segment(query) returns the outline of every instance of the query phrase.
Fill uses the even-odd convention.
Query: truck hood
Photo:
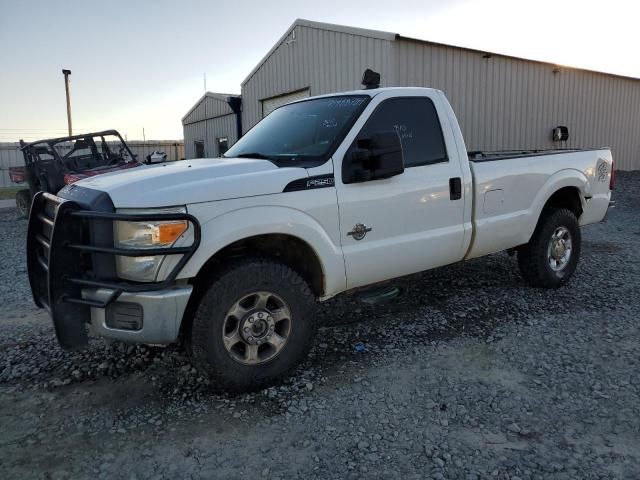
[[[281,193],[288,182],[308,176],[306,170],[298,167],[278,167],[268,161],[242,158],[214,158],[179,161],[141,167],[98,176],[78,181],[75,185],[105,192],[109,195],[116,208],[149,208],[182,205],[228,199]]]

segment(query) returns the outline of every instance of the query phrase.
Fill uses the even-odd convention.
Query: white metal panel
[[[237,122],[235,114],[229,105],[228,100],[232,95],[207,92],[182,119],[185,142],[185,158],[195,158],[195,142],[204,142],[205,157],[219,157],[217,138],[227,137],[230,146],[237,141]]]
[[[608,208],[611,193],[609,189],[611,166],[611,153],[607,150],[585,150],[587,151],[567,152],[493,161],[471,162],[474,179],[474,238],[472,247],[466,258],[473,258],[502,250],[528,242],[536,226],[543,206],[553,193],[564,187],[570,186],[578,189],[582,197],[590,197],[589,202],[583,205],[584,211],[580,218],[580,226],[601,221]],[[497,211],[488,211],[484,208],[487,192],[500,190],[499,196],[504,198],[502,209]],[[603,178],[598,177],[603,168],[607,174]]]
[[[306,98],[310,96],[310,91],[309,88],[286,94],[261,100],[262,110],[262,117],[264,118],[274,110],[279,107],[290,102],[301,99]]]
[[[224,137],[228,138],[228,146],[231,147],[237,140],[237,125],[236,116],[233,114],[230,114],[207,120],[206,121],[206,133],[205,152],[207,157],[219,157],[218,139]]]
[[[205,112],[206,107],[205,98],[202,98],[197,105],[195,105],[191,112],[186,116],[185,116],[183,120],[183,124],[187,124],[203,120],[206,118],[206,110]]]
[[[228,103],[229,98],[237,95],[217,93],[213,92],[206,92],[191,108],[182,119],[182,124],[188,124],[220,116],[229,114],[233,112]]]
[[[305,169],[297,167],[287,167],[279,168],[270,162],[252,159],[233,159],[203,158],[180,162],[171,162],[161,165],[154,165],[128,169],[120,172],[116,175],[98,175],[81,180],[79,185],[105,192],[109,194],[116,208],[143,208],[217,201],[252,196],[267,196],[282,192],[287,184],[306,175]],[[144,191],[144,195],[140,195],[140,191]]]
[[[198,141],[205,142],[205,157],[206,155],[206,122],[204,121],[183,125],[184,133],[185,158],[190,159],[195,158],[195,142]]]
[[[22,153],[19,149],[19,143],[15,142],[8,142],[6,143],[0,143],[0,187],[17,186],[10,181],[8,170],[11,167],[24,165],[24,161]]]
[[[483,150],[611,147],[617,170],[640,169],[640,136],[636,135],[640,128],[640,80],[559,66],[432,43],[401,38],[393,42],[398,86],[423,86],[442,89],[449,99],[458,117],[468,150]],[[568,142],[552,142],[551,129],[559,125],[568,126],[570,135]]]
[[[218,97],[207,97],[205,100],[205,118],[209,119],[225,115],[232,114],[233,112],[229,105],[227,101],[222,99]]]
[[[459,119],[469,149],[484,150],[546,148],[574,148],[611,146],[618,170],[640,170],[640,80],[571,68],[457,47],[409,39],[384,32],[368,31],[299,20],[287,32],[243,82],[243,130],[247,131],[262,118],[262,100],[309,87],[311,96],[359,88],[362,73],[367,67],[382,73],[382,86],[422,86],[439,88],[447,94]],[[551,128],[565,124],[570,130],[569,142],[564,143],[551,142]]]
[[[392,34],[374,36],[370,31],[361,31],[354,29],[331,30],[330,26],[308,22],[301,22],[282,39],[245,81],[242,86],[243,108],[243,131],[247,131],[262,118],[262,100],[309,88],[311,95],[315,95],[359,89],[362,74],[367,67],[382,72],[392,72],[391,47]],[[383,76],[382,82],[383,86],[394,85],[393,74]]]
[[[413,89],[383,91],[374,97],[343,142],[333,156],[336,171],[340,171],[348,150],[368,118],[385,99],[400,97],[427,97],[431,99],[443,126],[442,133],[450,160],[433,164],[408,167],[405,173],[390,178],[367,182],[344,184],[340,175],[336,176],[336,188],[338,197],[343,249],[349,289],[455,262],[463,258],[468,240],[465,209],[470,212],[471,203],[462,198],[451,202],[449,192],[449,178],[464,177],[463,165],[458,158],[455,134],[448,124],[448,108],[441,93],[434,90]],[[361,222],[371,229],[363,242],[346,234]],[[395,252],[393,256],[387,255],[391,251]]]

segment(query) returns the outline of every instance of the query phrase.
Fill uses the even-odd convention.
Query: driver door
[[[452,135],[445,136],[439,118],[446,118],[446,113],[437,92],[414,91],[387,91],[375,96],[342,146],[336,153],[336,176],[336,186],[339,203],[340,230],[347,277],[347,287],[352,288],[377,282],[455,262],[463,258],[464,231],[464,190],[451,192],[450,185],[455,185],[462,177],[461,167]],[[339,174],[342,169],[349,168],[349,156],[360,140],[367,140],[373,133],[396,132],[401,139],[405,169],[403,173],[389,178],[345,184]]]

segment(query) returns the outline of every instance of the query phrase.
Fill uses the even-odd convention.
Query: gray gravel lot
[[[358,301],[357,295],[343,295],[325,304],[321,315],[322,327],[310,357],[287,383],[255,394],[236,396],[214,395],[189,363],[181,347],[159,348],[109,344],[97,338],[84,352],[64,352],[58,347],[48,317],[31,306],[23,253],[26,222],[12,209],[0,210],[0,428],[0,478],[404,478],[502,479],[557,478],[639,478],[640,472],[640,210],[640,172],[620,173],[615,196],[618,204],[607,222],[583,229],[583,255],[576,274],[568,286],[558,291],[536,290],[523,285],[514,258],[499,254],[397,280],[404,294],[384,304],[372,306]]]

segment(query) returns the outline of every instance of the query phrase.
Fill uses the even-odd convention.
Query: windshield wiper
[[[244,153],[236,155],[235,157],[240,158],[251,158],[256,159],[273,160],[273,157],[268,156],[257,152],[252,152],[250,153]]]

